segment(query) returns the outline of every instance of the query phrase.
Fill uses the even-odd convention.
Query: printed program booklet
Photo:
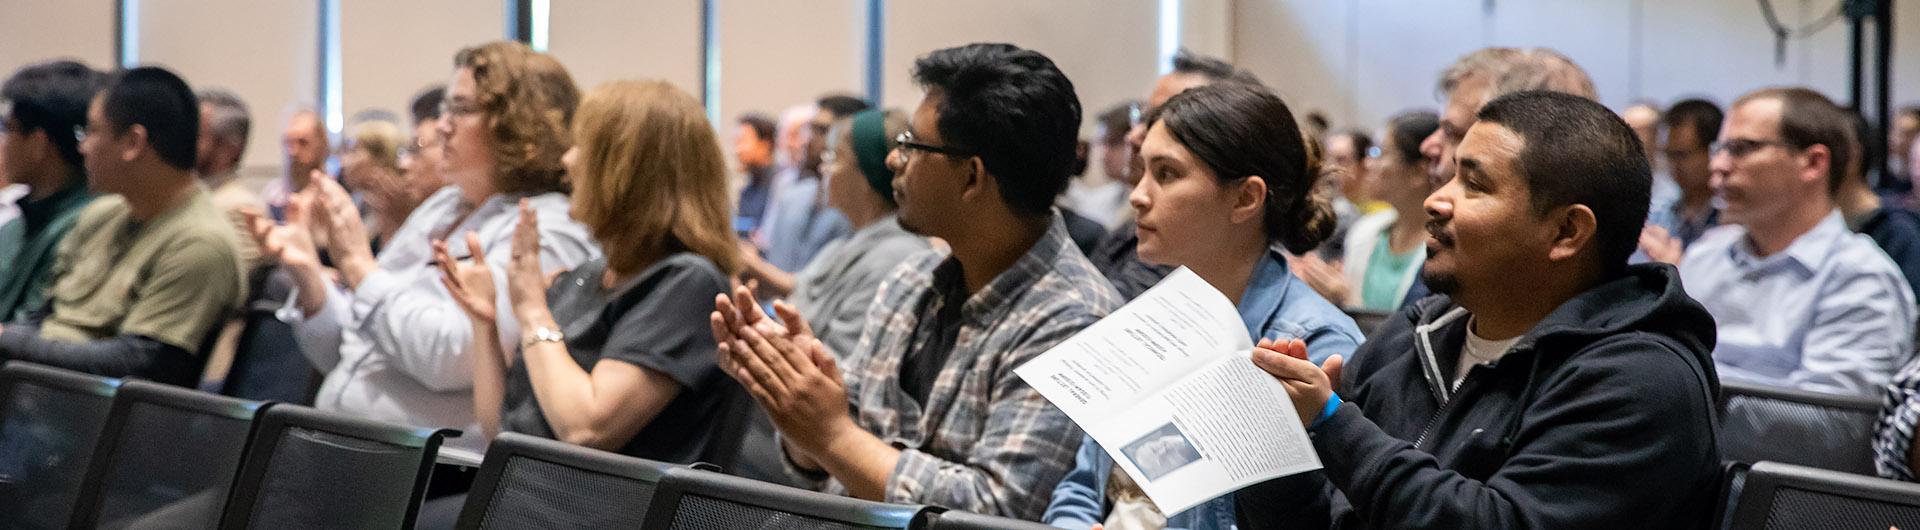
[[[1015,370],[1020,376],[1085,430],[1168,516],[1179,513],[1205,501],[1262,481],[1322,468],[1283,384],[1251,362],[1253,343],[1239,313],[1227,297],[1183,266],[1132,302]]]

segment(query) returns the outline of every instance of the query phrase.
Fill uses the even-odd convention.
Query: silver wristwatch
[[[540,326],[533,329],[522,337],[521,342],[521,346],[522,350],[526,350],[537,344],[547,342],[564,342],[565,336],[561,331],[544,326]]]

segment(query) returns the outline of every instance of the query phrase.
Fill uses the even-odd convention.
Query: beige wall
[[[863,98],[866,3],[862,0],[822,0],[799,2],[776,0],[724,0],[719,2],[720,116],[723,142],[731,142],[735,128],[727,125],[745,112],[756,111],[775,117],[788,106],[807,104],[828,93],[845,93]]]
[[[1700,93],[1725,101],[1752,87],[1785,83],[1808,84],[1843,98],[1846,87],[1846,33],[1844,23],[1791,45],[1786,65],[1773,64],[1772,41],[1752,0],[1547,0],[1493,2],[1470,0],[1182,0],[1182,45],[1228,57],[1254,70],[1299,109],[1322,109],[1343,126],[1372,126],[1404,108],[1437,106],[1432,90],[1437,71],[1465,52],[1487,45],[1545,45],[1565,52],[1592,72],[1604,101],[1617,108],[1642,97],[1663,102]],[[985,0],[957,2],[894,0],[885,6],[882,104],[910,108],[921,95],[909,78],[912,60],[934,49],[976,41],[1007,41],[1040,50],[1054,59],[1075,83],[1088,116],[1120,100],[1143,96],[1157,71],[1158,0]],[[141,61],[174,67],[195,85],[232,87],[253,106],[256,130],[245,165],[279,167],[277,140],[287,107],[318,100],[317,0],[139,0]],[[776,112],[828,92],[865,91],[866,0],[723,0],[719,5],[721,140],[731,141],[731,121],[744,111]],[[378,106],[401,114],[417,89],[445,80],[455,49],[505,35],[504,6],[495,1],[419,0],[407,2],[341,2],[344,113]],[[554,1],[550,25],[550,49],[568,64],[583,89],[615,78],[660,77],[701,94],[701,1],[650,2]],[[73,56],[102,68],[112,66],[113,0],[0,0],[0,71],[51,57]],[[1902,8],[1897,25],[1896,102],[1920,101],[1920,9]],[[1788,25],[1801,25],[1831,2],[1775,0]]]
[[[82,1],[58,0],[0,0],[0,76],[5,76],[25,65],[49,59],[62,58],[76,59],[95,68],[105,69],[114,66],[114,2],[98,0]]]
[[[1039,2],[1023,0],[982,0],[963,2],[889,2],[886,13],[883,100],[888,106],[910,108],[920,100],[921,91],[912,81],[910,72],[914,59],[937,49],[981,41],[1008,42],[1046,54],[1073,82],[1083,109],[1082,134],[1092,135],[1091,118],[1106,107],[1128,99],[1143,99],[1157,75],[1156,61],[1158,4],[1153,1],[1060,0]]]
[[[504,9],[497,3],[466,0],[406,0],[387,2],[340,1],[341,88],[343,117],[351,119],[354,114],[369,109],[385,109],[408,121],[412,97],[430,85],[445,85],[453,70],[453,56],[462,48],[507,37]]]
[[[250,0],[142,0],[139,12],[139,62],[165,66],[181,74],[194,88],[223,87],[235,92],[249,105],[253,122],[252,133],[242,165],[256,173],[284,167],[279,142],[282,124],[293,104],[316,104],[319,95],[318,6],[314,0],[259,2]],[[211,18],[206,13],[221,13]]]
[[[664,79],[699,98],[701,90],[702,64],[701,4],[696,1],[652,2],[561,1],[551,3],[549,51],[565,63],[581,88],[586,91],[603,82],[620,79]]]
[[[1681,98],[1702,95],[1725,102],[1752,88],[1780,84],[1809,85],[1839,99],[1847,97],[1847,26],[1841,22],[1808,38],[1790,41],[1786,64],[1775,66],[1773,40],[1752,0],[1701,0],[1677,2],[1650,0],[1542,0],[1494,3],[1491,12],[1481,0],[1355,0],[1344,2],[1305,0],[1235,0],[1232,28],[1233,58],[1275,86],[1296,108],[1325,110],[1339,126],[1378,127],[1390,114],[1412,107],[1438,107],[1434,87],[1438,73],[1459,56],[1486,45],[1548,46],[1567,54],[1591,74],[1603,102],[1617,109],[1643,98],[1665,103]],[[1902,9],[1896,15],[1895,103],[1920,99],[1920,18],[1920,9]],[[1775,1],[1785,25],[1804,26],[1834,3]]]

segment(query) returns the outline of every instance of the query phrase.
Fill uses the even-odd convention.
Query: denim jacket
[[[1316,364],[1335,354],[1350,356],[1364,338],[1351,318],[1290,273],[1283,256],[1271,251],[1257,267],[1241,299],[1239,309],[1250,336],[1255,339],[1276,338],[1281,339],[1300,338],[1307,343],[1310,357]],[[1110,455],[1090,437],[1085,437],[1076,455],[1075,466],[1056,487],[1042,521],[1060,528],[1085,529],[1104,520],[1108,512],[1107,481],[1113,465]],[[1233,495],[1225,495],[1204,502],[1180,513],[1168,514],[1167,530],[1228,530],[1236,527]]]

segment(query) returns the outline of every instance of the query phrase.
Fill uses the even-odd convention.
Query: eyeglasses
[[[1730,139],[1713,142],[1709,148],[1709,154],[1717,154],[1723,151],[1737,158],[1746,156],[1767,147],[1776,146],[1792,149],[1794,146],[1782,141],[1772,140]]]
[[[483,112],[483,109],[477,104],[463,101],[443,100],[439,106],[439,111],[442,116],[450,116],[455,117],[476,114]]]
[[[917,142],[911,131],[904,131],[894,138],[895,144],[904,151],[920,151],[945,155],[950,157],[963,158],[975,156],[975,154],[962,150],[950,147],[936,146]]]

